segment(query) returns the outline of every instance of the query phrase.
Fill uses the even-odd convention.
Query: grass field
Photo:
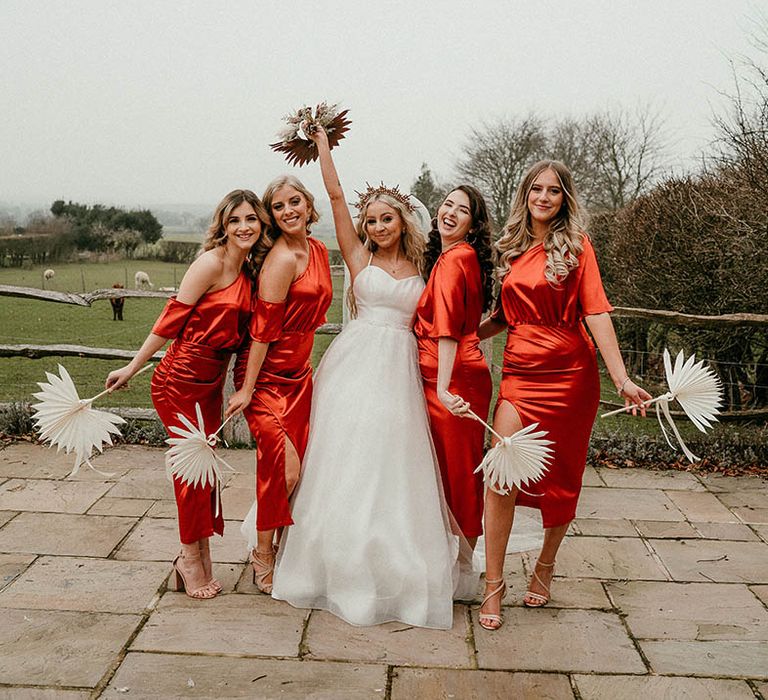
[[[109,301],[96,301],[91,308],[26,299],[0,297],[0,344],[46,344],[64,343],[107,348],[138,349],[164,305],[164,299],[126,299],[123,322],[113,321]],[[42,359],[6,358],[0,359],[0,402],[31,400],[31,394],[38,389],[36,382],[44,380],[46,371],[55,371],[59,362],[66,366],[84,396],[98,393],[109,371],[121,366],[124,362],[70,357],[47,357]],[[127,261],[118,263],[56,264],[54,278],[46,283],[46,288],[59,291],[79,293],[112,286],[116,281],[125,284],[125,278],[129,280],[127,287],[133,287],[133,275],[138,269],[147,272],[155,286],[178,286],[186,268],[182,265],[150,261]],[[133,380],[129,389],[115,393],[108,401],[109,405],[122,406],[151,407],[149,392],[150,374],[146,373]],[[0,284],[41,287],[43,269],[0,268]],[[328,316],[330,322],[341,322],[341,278],[333,278],[338,289]],[[312,361],[317,363],[331,340],[332,336],[317,336]]]
[[[138,349],[164,305],[164,299],[126,299],[123,322],[113,321],[109,301],[97,301],[90,308],[0,296],[0,344],[42,344],[65,343],[96,347]],[[102,387],[106,373],[124,364],[120,361],[49,357],[40,359],[8,358],[0,359],[0,402],[32,400],[31,394],[38,389],[36,382],[44,380],[46,371],[55,371],[58,361],[65,365],[84,396],[97,393]],[[80,292],[109,287],[117,281],[133,287],[133,275],[138,269],[147,272],[156,286],[177,286],[186,269],[183,265],[149,261],[121,261],[123,262],[56,265],[54,278],[45,284],[47,288],[61,291]],[[596,422],[595,435],[614,435],[618,432],[628,432],[637,435],[659,433],[655,420],[641,421],[618,417]],[[128,389],[109,398],[108,405],[150,407],[149,387],[150,377],[148,372],[136,378]],[[43,268],[24,269],[0,268],[0,284],[41,287]],[[334,277],[334,301],[328,315],[329,322],[341,322],[341,277]],[[315,367],[332,340],[332,336],[317,336],[312,360]],[[494,362],[501,366],[504,338],[503,333],[494,339]],[[617,399],[609,377],[602,375],[603,396],[611,400]],[[683,436],[697,435],[695,428],[686,421],[679,421]],[[494,374],[494,384],[498,386],[499,376]]]

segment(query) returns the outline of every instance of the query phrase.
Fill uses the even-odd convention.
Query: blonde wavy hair
[[[259,272],[267,254],[282,233],[272,212],[272,201],[276,192],[283,186],[290,186],[297,190],[305,199],[309,207],[309,217],[307,223],[307,233],[310,233],[311,225],[319,220],[319,215],[314,203],[314,197],[298,178],[292,175],[284,175],[276,178],[267,185],[263,197],[263,204],[266,209],[269,225],[267,235],[262,235],[253,247],[251,256],[254,262],[255,275]]]
[[[559,161],[545,160],[536,163],[526,172],[513,200],[509,217],[498,240],[494,246],[498,256],[496,275],[500,282],[508,272],[512,261],[535,245],[530,212],[528,208],[528,197],[537,177],[546,170],[551,170],[556,174],[564,195],[562,206],[550,223],[549,230],[543,241],[543,247],[546,253],[545,279],[553,286],[560,286],[571,271],[579,266],[578,257],[583,251],[584,215],[578,202],[572,175],[566,165]]]
[[[408,209],[405,205],[394,198],[384,193],[380,193],[370,197],[365,203],[358,215],[356,225],[357,233],[365,248],[374,254],[379,247],[368,236],[366,230],[367,209],[373,202],[380,201],[394,209],[399,215],[403,223],[403,228],[400,240],[400,248],[406,259],[416,266],[419,276],[424,270],[424,258],[427,242],[427,235],[422,229],[415,214]],[[357,308],[352,284],[347,291],[346,302],[352,319],[357,317]]]
[[[227,239],[226,224],[233,210],[244,203],[250,203],[261,223],[261,234],[249,253],[244,264],[251,277],[255,279],[258,269],[256,262],[256,249],[260,242],[270,237],[271,219],[263,203],[253,191],[245,189],[237,189],[227,194],[216,207],[202,245],[202,251],[208,251],[225,244]]]

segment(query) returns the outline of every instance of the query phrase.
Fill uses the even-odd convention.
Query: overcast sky
[[[534,113],[553,117],[579,115],[611,106],[650,104],[666,119],[670,164],[679,169],[691,166],[712,138],[710,115],[724,103],[717,92],[733,87],[728,59],[749,52],[750,20],[760,13],[755,0],[606,0],[552,1],[484,0],[299,2],[211,1],[0,0],[0,202],[49,203],[57,198],[131,206],[185,203],[213,206],[230,189],[246,186],[260,193],[271,178],[289,170],[283,158],[268,149],[285,113],[305,103],[336,100],[351,111],[352,130],[334,153],[346,192],[380,180],[408,189],[425,160],[439,176],[448,179],[468,130],[485,119]],[[316,163],[296,172],[318,194],[322,189]]]

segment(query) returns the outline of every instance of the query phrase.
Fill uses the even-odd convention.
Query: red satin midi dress
[[[289,439],[302,461],[307,445],[312,394],[312,371],[310,360],[316,329],[325,322],[325,314],[332,300],[333,292],[327,250],[321,242],[309,237],[310,252],[307,268],[291,285],[285,300],[276,304],[256,298],[250,325],[250,336],[254,341],[270,343],[256,382],[253,397],[244,414],[257,444],[256,495],[257,507],[256,530],[268,530],[293,524],[285,479],[285,442]],[[248,343],[238,356],[235,371],[235,385],[242,386],[248,358]]]
[[[554,456],[542,480],[525,489],[530,495],[519,492],[517,504],[541,509],[544,528],[562,526],[574,519],[582,482],[589,439],[599,403],[600,387],[595,346],[582,323],[585,316],[613,311],[604,291],[593,247],[585,235],[579,264],[559,287],[552,286],[544,277],[546,254],[540,243],[513,260],[502,284],[500,297],[501,305],[496,307],[492,317],[509,325],[504,353],[503,370],[497,405],[506,400],[516,408],[524,427],[536,421],[553,442]]]
[[[417,309],[414,331],[418,341],[420,368],[429,416],[431,432],[441,473],[446,501],[465,537],[472,538],[482,535],[483,491],[482,475],[472,473],[482,460],[485,428],[473,419],[454,416],[442,405],[437,396],[438,342],[441,337],[455,339],[459,344],[448,390],[469,402],[473,411],[483,418],[487,418],[492,392],[492,382],[487,364],[480,347],[477,333],[483,310],[484,298],[481,271],[475,250],[468,243],[459,243],[440,255],[431,273]]]
[[[243,272],[227,287],[205,294],[192,306],[171,298],[151,330],[154,334],[174,340],[153,373],[151,384],[152,402],[167,431],[170,426],[184,427],[176,415],[180,413],[197,426],[195,404],[200,403],[206,432],[213,432],[221,424],[224,380],[231,353],[237,349],[247,335],[252,303],[252,289],[250,277]],[[216,490],[211,485],[191,487],[174,478],[174,485],[181,543],[191,544],[214,533],[223,534],[224,524],[220,503],[217,517]]]

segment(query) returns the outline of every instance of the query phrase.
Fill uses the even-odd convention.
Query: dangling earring
[[[477,239],[477,233],[475,230],[471,230],[468,234],[465,239],[467,243],[473,246],[476,243]]]

